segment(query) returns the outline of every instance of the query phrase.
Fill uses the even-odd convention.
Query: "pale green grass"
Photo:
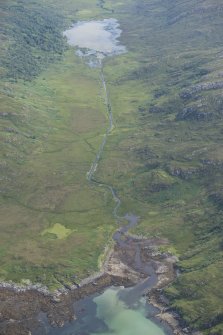
[[[70,229],[68,229],[61,224],[59,223],[55,223],[52,227],[44,230],[41,234],[43,236],[47,234],[47,233],[55,235],[59,239],[64,239],[68,237],[72,232],[72,230]]]
[[[178,2],[173,6],[172,0],[160,1],[105,1],[104,9],[99,7],[96,0],[70,1],[47,0],[48,5],[65,15],[65,26],[70,26],[74,21],[112,17],[119,19],[123,32],[120,43],[126,45],[128,53],[105,60],[104,71],[114,116],[115,127],[109,136],[96,176],[97,180],[113,186],[122,201],[119,214],[133,213],[140,216],[140,223],[132,232],[148,237],[155,236],[168,238],[170,244],[165,249],[179,256],[182,273],[176,283],[167,290],[172,306],[179,311],[187,322],[199,329],[205,328],[214,320],[215,324],[207,330],[207,334],[222,334],[222,325],[218,315],[222,310],[222,157],[223,123],[221,114],[207,122],[192,121],[176,121],[176,116],[183,108],[195,104],[206,105],[207,110],[215,113],[214,104],[221,97],[221,91],[202,92],[188,102],[178,97],[182,90],[200,82],[221,80],[219,76],[222,66],[222,13],[217,6],[221,5],[220,0],[198,2],[194,0]],[[98,264],[117,226],[112,215],[114,203],[110,193],[106,189],[87,183],[86,176],[99,146],[108,123],[106,111],[102,97],[98,69],[91,69],[69,49],[60,61],[50,65],[41,75],[31,82],[2,82],[1,87],[1,104],[3,112],[8,112],[9,116],[1,119],[1,187],[3,191],[1,200],[0,275],[2,279],[19,281],[23,279],[42,282],[52,288],[58,287],[63,282],[71,283],[71,278],[74,273],[78,280],[97,270]],[[159,106],[160,112],[150,112],[151,106]],[[176,23],[169,23],[172,18],[177,18]]]

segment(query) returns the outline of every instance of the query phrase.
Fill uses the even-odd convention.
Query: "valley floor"
[[[121,42],[129,51],[121,56],[107,58],[104,64],[104,74],[113,111],[115,127],[109,136],[94,179],[101,183],[112,185],[122,201],[118,215],[132,213],[140,217],[139,225],[130,233],[151,238],[167,238],[170,244],[160,246],[160,251],[179,257],[178,268],[180,275],[164,291],[170,302],[171,310],[181,314],[184,323],[207,334],[218,335],[223,334],[223,240],[222,236],[223,200],[223,151],[222,147],[223,133],[222,26],[223,8],[220,0],[183,1],[173,0],[129,0],[121,1],[111,0],[55,1],[1,0],[1,43],[0,88],[1,104],[0,117],[1,155],[0,159],[1,183],[0,213],[1,217],[0,252],[0,279],[24,284],[39,283],[46,286],[52,291],[62,286],[70,286],[97,271],[103,262],[117,225],[113,217],[114,201],[109,190],[89,183],[86,176],[98,150],[107,127],[108,121],[98,68],[90,69],[68,46],[61,33],[78,20],[100,19],[113,17],[119,20],[122,31]],[[0,303],[0,313],[4,312],[4,304]]]

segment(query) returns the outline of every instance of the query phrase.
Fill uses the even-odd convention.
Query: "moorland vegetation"
[[[165,291],[170,301],[171,308],[181,314],[185,324],[211,335],[223,334],[223,223],[223,151],[222,147],[223,133],[223,70],[222,31],[223,7],[220,0],[188,0],[183,2],[178,0],[74,1],[39,1],[33,2],[8,0],[1,3],[3,29],[1,33],[2,49],[1,82],[1,217],[0,254],[1,258],[0,275],[3,280],[19,281],[29,279],[34,282],[39,281],[53,289],[64,283],[71,285],[74,274],[77,281],[96,270],[98,262],[116,227],[112,214],[113,202],[111,195],[104,189],[88,184],[86,174],[96,153],[107,124],[107,117],[102,97],[98,69],[90,69],[67,47],[60,31],[76,20],[108,17],[111,13],[120,22],[123,33],[120,41],[129,49],[126,54],[106,59],[104,63],[104,72],[108,87],[116,127],[110,135],[95,177],[98,181],[113,185],[122,200],[120,214],[131,212],[140,216],[140,222],[133,232],[140,235],[168,237],[169,245],[164,249],[178,256],[180,275]],[[27,50],[27,63],[23,64]]]

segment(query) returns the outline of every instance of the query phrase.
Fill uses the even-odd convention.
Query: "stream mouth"
[[[94,335],[98,334],[105,335],[163,335],[168,333],[149,318],[149,307],[143,295],[157,283],[157,277],[153,265],[144,261],[141,256],[141,251],[142,243],[128,235],[128,231],[132,228],[137,225],[139,218],[131,213],[121,217],[117,214],[121,203],[121,201],[112,185],[108,185],[101,183],[95,177],[99,163],[109,136],[114,127],[113,120],[112,106],[109,100],[109,96],[103,69],[103,59],[108,56],[114,56],[126,52],[126,48],[118,43],[118,39],[121,34],[118,21],[112,18],[99,21],[79,22],[75,24],[68,30],[63,33],[67,37],[68,44],[77,48],[76,54],[85,59],[90,67],[99,67],[101,84],[104,92],[103,99],[106,107],[108,118],[108,125],[99,149],[87,175],[87,180],[96,186],[101,186],[107,189],[111,193],[114,202],[113,217],[119,225],[119,229],[114,233],[113,238],[117,248],[121,250],[121,254],[125,255],[129,254],[131,260],[133,271],[140,273],[143,277],[136,285],[131,288],[117,287],[109,287],[101,294],[93,298],[87,298],[74,305],[75,313],[77,320],[63,327],[63,329],[50,329],[47,334],[52,335],[69,335],[74,334],[79,335]],[[124,221],[126,224],[122,225]]]
[[[134,303],[129,305],[128,300],[124,298],[130,294],[130,289],[121,287],[109,287],[101,294],[88,297],[74,304],[75,315],[77,316],[77,320],[70,323],[65,324],[63,328],[55,328],[44,326],[41,331],[41,335],[123,335],[162,335],[169,334],[168,329],[164,329],[162,325],[150,320],[154,314],[154,310],[148,305],[144,297],[137,299]]]
[[[112,196],[114,202],[113,217],[117,224],[117,231],[113,234],[114,246],[108,254],[100,273],[87,279],[80,284],[74,283],[74,287],[62,288],[52,295],[35,289],[21,291],[17,289],[10,289],[2,291],[13,303],[9,308],[9,317],[2,327],[10,330],[7,334],[27,334],[27,328],[32,335],[167,335],[173,333],[166,323],[159,322],[157,318],[158,310],[154,310],[151,304],[147,303],[146,295],[151,288],[162,287],[174,278],[173,262],[167,254],[156,253],[158,247],[166,242],[156,239],[146,239],[129,235],[129,230],[138,224],[139,218],[135,215],[130,213],[123,216],[118,216],[121,200],[113,186],[99,181],[95,176],[109,136],[114,128],[112,106],[110,101],[103,69],[103,59],[108,56],[114,56],[126,52],[126,48],[117,42],[122,32],[116,19],[106,19],[101,21],[79,22],[70,29],[64,32],[69,44],[76,47],[76,52],[89,66],[98,68],[103,94],[102,98],[107,112],[108,125],[99,148],[86,176],[87,180],[96,187],[104,187]],[[10,315],[17,315],[16,320],[11,320]],[[121,285],[132,286],[127,288]],[[24,318],[24,314],[29,316]]]

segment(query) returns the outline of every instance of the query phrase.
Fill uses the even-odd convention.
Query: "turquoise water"
[[[45,313],[40,316],[42,323],[41,329],[32,335],[168,335],[168,331],[152,321],[151,307],[146,303],[146,299],[142,297],[145,290],[153,286],[154,282],[154,276],[153,272],[149,271],[149,266],[144,266],[140,258],[137,247],[136,254],[136,265],[140,268],[145,267],[145,271],[148,268],[148,280],[139,284],[132,288],[114,287],[107,288],[104,292],[96,296],[88,297],[73,304],[74,313],[77,317],[76,320],[66,324],[61,328],[54,328],[50,326]],[[106,97],[105,101],[107,108],[110,122],[108,128],[91,169],[89,173],[89,181],[91,181],[106,143],[107,137],[111,130],[113,125],[112,118],[112,110],[108,98],[106,84],[103,72],[103,63],[102,61],[104,57],[119,54],[125,51],[124,47],[118,44],[118,38],[121,33],[117,20],[113,19],[106,19],[101,21],[80,22],[76,24],[70,29],[64,32],[69,44],[78,48],[78,55],[85,58],[90,66],[100,66],[100,74]],[[128,242],[123,243],[121,232],[127,232],[129,228],[137,223],[138,218],[132,215],[127,215],[125,218],[130,224],[123,227],[114,235],[114,239],[120,246],[124,248]],[[118,203],[115,208],[115,215],[120,202],[111,185],[109,188],[116,203]]]
[[[86,298],[74,304],[74,312],[77,317],[76,320],[66,324],[61,328],[54,328],[49,325],[46,316],[43,320],[42,327],[37,334],[34,331],[34,335],[114,335],[165,335],[170,334],[169,330],[166,327],[165,330],[159,325],[155,323],[151,320],[151,312],[150,307],[146,302],[145,298],[139,296],[135,299],[132,299],[131,293],[132,293],[131,289],[110,287],[101,294],[96,296]]]
[[[101,335],[165,335],[164,331],[154,323],[146,317],[146,304],[145,299],[141,298],[141,300],[136,304],[135,309],[129,308],[123,301],[119,299],[119,295],[120,289],[109,288],[102,294],[94,299],[97,305],[97,318],[102,319],[108,328],[105,332],[100,332]],[[90,334],[92,335],[100,334],[97,332],[93,333]]]

